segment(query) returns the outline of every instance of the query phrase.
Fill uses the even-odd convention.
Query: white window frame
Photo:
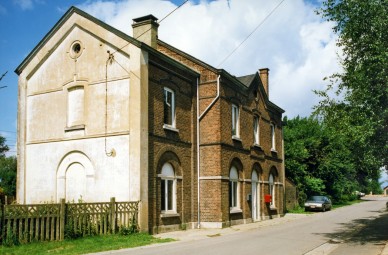
[[[164,127],[167,127],[176,128],[176,118],[175,99],[175,92],[169,88],[168,87],[164,87],[164,94],[163,105],[164,109],[163,116],[163,121],[165,122],[165,120],[166,108],[165,110],[166,105],[169,105],[170,109],[172,110],[167,113],[171,116],[168,117],[171,118],[171,123],[165,123],[164,122]],[[167,103],[167,96],[169,92],[171,95],[171,104],[170,106],[168,101]]]
[[[260,117],[256,116],[254,118],[253,130],[254,128],[254,145],[260,145],[260,129],[259,125],[260,123],[259,118]]]
[[[238,171],[236,167],[234,166],[232,166],[230,170],[229,179],[229,188],[230,208],[230,212],[241,212],[240,205],[240,187],[238,175]]]
[[[240,122],[239,120],[240,116],[239,107],[237,105],[233,104],[232,104],[232,137],[239,138],[240,136]]]
[[[271,151],[275,151],[276,153],[276,139],[275,130],[276,132],[275,127],[276,127],[275,124],[271,123],[270,128],[271,126]]]
[[[176,186],[177,180],[173,166],[169,163],[165,163],[162,168],[161,174],[159,175],[161,179],[161,213],[163,214],[176,213]],[[169,197],[169,187],[168,183],[172,181],[172,188],[171,197]],[[170,200],[172,200],[171,203],[172,207],[168,209],[168,205]],[[162,190],[162,183],[164,183],[164,190]],[[163,207],[162,203],[164,199],[164,205]]]
[[[270,207],[274,208],[276,203],[275,202],[276,193],[275,184],[275,179],[272,173],[269,176],[268,182],[269,184],[269,190],[271,197],[272,198],[270,203]]]

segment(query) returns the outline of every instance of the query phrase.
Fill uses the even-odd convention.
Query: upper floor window
[[[237,209],[239,209],[240,205],[239,204],[239,191],[238,172],[236,168],[237,167],[232,166],[230,170],[229,180],[229,194],[230,210]]]
[[[260,143],[260,134],[259,130],[260,132],[259,123],[259,119],[256,115],[254,118],[253,128],[254,132],[254,144],[259,145]]]
[[[175,95],[174,91],[170,89],[165,87],[164,90],[164,124],[175,128],[176,123],[175,122]]]
[[[67,126],[70,127],[84,124],[84,87],[82,86],[76,86],[68,89],[68,107],[67,122]]]
[[[270,125],[271,129],[271,149],[272,151],[276,151],[276,144],[275,129],[275,125],[273,124]]]
[[[239,110],[238,106],[233,104],[232,107],[232,136],[239,137],[239,131],[240,133],[239,126]]]
[[[176,212],[176,178],[175,173],[173,167],[170,163],[165,163],[162,168],[161,175],[160,174],[161,180],[161,209],[162,213]]]

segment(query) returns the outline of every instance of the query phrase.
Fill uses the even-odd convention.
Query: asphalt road
[[[278,254],[297,255],[305,254],[310,255],[320,254],[343,255],[349,254],[354,255],[370,255],[380,254],[388,240],[388,214],[385,204],[388,198],[369,198],[364,202],[323,213],[317,213],[304,217],[274,225],[269,225],[262,227],[225,234],[221,230],[219,235],[196,240],[180,241],[166,244],[109,252],[99,254],[117,254],[144,255],[155,254],[162,255],[183,254],[187,255],[202,254],[220,255],[255,254],[278,255]],[[189,233],[189,231],[182,231],[182,236]]]

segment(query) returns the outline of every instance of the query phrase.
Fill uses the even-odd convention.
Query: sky
[[[160,19],[159,38],[164,41],[217,68],[221,68],[236,76],[252,74],[265,67],[270,69],[269,84],[269,99],[285,110],[285,116],[292,118],[298,116],[306,117],[311,114],[313,106],[319,102],[319,97],[314,94],[312,90],[323,90],[328,83],[322,79],[341,70],[338,57],[342,52],[336,45],[337,36],[332,32],[332,24],[323,20],[315,12],[323,0],[190,0],[162,21],[161,20],[185,0],[182,0],[67,0],[0,0],[0,75],[9,71],[0,82],[0,92],[0,135],[5,136],[10,149],[9,155],[14,155],[16,151],[17,109],[17,75],[13,72],[18,66],[71,6],[75,6],[118,29],[132,36],[132,19],[150,14]]]

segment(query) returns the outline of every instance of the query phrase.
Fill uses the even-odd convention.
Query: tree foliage
[[[9,150],[8,146],[4,143],[6,143],[6,139],[4,137],[0,136],[0,194],[8,195],[11,196],[15,196],[16,192],[16,180],[17,164],[16,157],[6,157],[5,153]]]
[[[13,196],[17,195],[16,194],[16,178],[17,162],[16,157],[12,156],[13,157],[0,157],[0,189],[4,195]]]
[[[0,157],[5,157],[5,153],[9,150],[9,147],[5,144],[6,140],[4,137],[0,135]]]
[[[344,52],[341,62],[344,72],[332,75],[326,91],[315,91],[321,98],[321,102],[316,108],[316,113],[322,117],[326,125],[337,132],[350,149],[353,163],[356,169],[356,178],[363,186],[368,186],[370,181],[378,178],[380,167],[388,164],[387,156],[388,152],[388,32],[388,3],[384,0],[326,0],[319,12],[325,20],[334,22],[333,31],[339,35],[338,44]],[[334,91],[337,97],[331,96]]]
[[[346,200],[352,196],[359,187],[356,177],[357,173],[352,160],[350,148],[342,135],[314,117],[302,118],[298,117],[288,120],[286,116],[283,121],[284,123],[285,158],[286,174],[297,186],[301,205],[307,196],[317,194],[325,194],[329,195],[336,201]]]

